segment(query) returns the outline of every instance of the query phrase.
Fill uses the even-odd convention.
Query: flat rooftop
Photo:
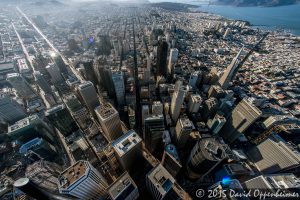
[[[113,199],[117,199],[118,196],[124,192],[129,195],[131,193],[136,189],[137,191],[137,188],[134,182],[131,178],[128,173],[124,173],[121,177],[112,184],[108,190],[108,192]],[[126,190],[128,191],[125,191]]]
[[[170,190],[175,182],[175,180],[169,172],[160,164],[152,170],[147,176],[152,183],[156,188],[163,196],[170,191]]]
[[[133,148],[138,144],[141,143],[142,139],[140,137],[135,131],[131,130],[129,132],[123,135],[112,143],[112,145],[114,149],[119,156],[123,156],[125,154]]]
[[[111,115],[116,114],[114,113],[118,113],[117,112],[114,107],[111,104],[107,103],[109,104],[104,104],[96,108],[96,112],[99,114],[102,119],[105,119],[111,117]]]
[[[59,183],[60,187],[65,189],[67,188],[83,176],[84,176],[85,173],[87,169],[87,166],[86,161],[78,161],[72,166],[71,166],[61,173],[61,175],[59,178]]]

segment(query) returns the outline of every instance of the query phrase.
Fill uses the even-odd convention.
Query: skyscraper
[[[47,140],[49,142],[54,143],[54,134],[51,128],[43,121],[37,116],[39,115],[32,115],[27,117],[16,122],[8,127],[8,131],[7,133],[8,137],[12,140],[18,140],[20,144],[23,144],[37,137],[40,137]]]
[[[205,121],[206,121],[210,118],[214,117],[218,109],[218,100],[216,98],[212,97],[208,99],[204,102],[203,108],[201,113],[204,120]]]
[[[59,68],[56,64],[52,63],[49,63],[46,67],[47,72],[50,74],[52,83],[55,84],[60,84],[64,82],[64,80],[61,74],[61,72]]]
[[[165,41],[159,41],[157,49],[157,66],[158,74],[161,75],[165,76],[167,73],[167,61],[168,47],[168,43]]]
[[[122,132],[121,123],[118,111],[110,104],[106,103],[108,104],[104,104],[96,108],[95,111],[103,131],[107,138],[110,141],[118,139],[123,134]]]
[[[269,174],[274,173],[281,172],[293,169],[299,168],[300,164],[300,152],[295,149],[291,147],[291,145],[282,140],[275,137],[271,137],[249,150],[248,153],[249,158],[260,172]]]
[[[87,161],[78,161],[73,165],[68,168],[62,172],[59,178],[59,189],[60,193],[65,194],[71,195],[80,199],[99,199],[104,198],[107,194],[106,189],[108,185],[106,181],[102,175]]]
[[[168,66],[168,74],[172,74],[174,70],[173,67],[173,65],[177,62],[178,58],[178,53],[179,55],[178,49],[174,48],[173,47],[170,51],[169,61]]]
[[[155,167],[147,174],[146,179],[146,185],[148,190],[152,196],[155,200],[169,199],[186,200],[191,200],[191,198],[178,184],[172,175],[160,164]]]
[[[67,109],[63,104],[62,104],[51,108],[46,111],[45,114],[46,117],[54,127],[55,127],[65,136],[67,136],[71,134],[79,129],[76,123]]]
[[[58,153],[54,146],[49,143],[43,139],[41,138],[36,138],[22,145],[19,150],[19,153],[22,154],[26,155],[27,154],[31,151],[35,152],[37,154],[43,158],[43,159],[51,161],[52,160],[54,160],[55,156],[59,155],[56,153]]]
[[[96,107],[100,105],[100,104],[99,100],[98,95],[92,82],[88,81],[79,85],[78,88],[79,93],[81,96],[83,100],[89,111],[90,111],[93,115],[95,111],[94,111]]]
[[[62,73],[66,73],[67,71],[67,67],[65,63],[60,55],[56,53],[52,53],[54,54],[51,54],[51,56],[53,60],[53,62],[57,65],[59,69]]]
[[[243,132],[259,118],[262,114],[262,112],[254,105],[245,98],[233,109],[233,110],[231,114],[227,119],[227,121],[223,127],[220,132],[220,134],[224,139],[230,143],[234,142]]]
[[[202,99],[200,95],[198,94],[193,94],[191,95],[190,96],[188,106],[190,114],[191,113],[197,113],[199,110],[202,103]]]
[[[223,74],[219,80],[219,84],[223,89],[227,89],[229,85],[229,84],[232,80],[239,64],[239,58],[241,55],[243,51],[243,47],[238,53],[234,59],[233,59],[231,63],[225,70]]]
[[[193,179],[194,178],[199,178],[207,173],[214,168],[226,158],[226,154],[224,149],[222,145],[214,138],[203,138],[198,141],[192,150],[187,163],[187,169],[189,177]]]
[[[64,97],[64,101],[68,109],[73,117],[81,128],[84,129],[87,127],[88,123],[90,120],[90,116],[87,109],[86,108],[82,106],[77,97],[73,94]]]
[[[201,71],[197,71],[193,72],[190,76],[189,82],[188,85],[189,85],[194,88],[197,88],[201,80]]]
[[[93,64],[94,64],[92,59],[85,58],[80,61],[80,62],[83,66],[85,73],[86,80],[90,81],[95,85],[99,84],[98,83],[97,77],[95,73]]]
[[[181,107],[184,101],[185,95],[185,91],[183,87],[182,86],[182,81],[177,81],[175,85],[175,90],[172,97],[171,106],[171,117],[174,122],[175,123],[176,123],[181,111]]]
[[[46,81],[42,74],[38,71],[35,71],[33,74],[36,82],[40,88],[45,92],[43,93],[50,93],[52,92],[50,84]]]
[[[116,154],[117,158],[125,170],[129,171],[133,171],[134,169],[135,163],[139,162],[139,158],[140,160],[142,156],[142,140],[138,134],[134,131],[132,130],[127,133],[123,135],[119,138],[112,142],[112,145]]]
[[[163,133],[165,129],[164,124],[164,119],[163,115],[152,115],[154,116],[150,116],[145,119],[144,128],[144,140],[146,148],[152,153],[153,152],[156,150],[161,148],[162,146],[162,139]]]
[[[209,98],[213,97],[219,99],[224,97],[225,96],[225,92],[220,86],[216,85],[212,85],[209,90],[208,92],[208,96]]]
[[[221,129],[226,122],[226,118],[218,114],[217,113],[213,119],[209,119],[207,123],[207,125],[212,132],[214,134],[218,134]]]
[[[176,176],[182,167],[177,151],[175,146],[171,144],[169,144],[165,146],[165,148],[163,156],[161,163],[166,169],[173,177],[177,177]]]
[[[7,81],[14,87],[17,92],[17,94],[21,97],[25,99],[30,99],[36,97],[36,95],[34,91],[27,81],[18,73],[9,73],[11,74],[7,74]]]
[[[134,200],[138,199],[139,195],[139,193],[138,189],[136,185],[128,173],[125,173],[122,175],[108,188],[108,192],[111,200],[117,200],[121,199],[126,200]]]
[[[179,148],[183,148],[185,147],[188,140],[191,132],[192,132],[193,128],[193,123],[187,118],[180,118],[177,122],[176,127],[176,131],[177,147]]]
[[[123,72],[117,70],[112,72],[112,80],[114,85],[114,89],[117,100],[118,105],[124,105],[125,95],[125,87],[124,83]]]
[[[7,96],[0,94],[0,118],[9,123],[13,123],[26,117],[26,115],[25,111],[22,107],[21,105],[20,105],[14,100]]]

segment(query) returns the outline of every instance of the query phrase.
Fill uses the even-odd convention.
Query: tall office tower
[[[108,140],[112,141],[117,139],[122,136],[122,132],[121,123],[118,111],[110,104],[107,103],[96,108],[95,111],[103,131],[106,136]]]
[[[151,194],[153,198],[153,199],[157,200],[168,199],[187,200],[191,200],[191,198],[178,184],[172,175],[160,164],[159,164],[149,172],[146,176],[146,185],[148,190]]]
[[[87,128],[88,123],[90,120],[90,116],[87,109],[81,105],[80,101],[78,99],[75,94],[71,94],[69,95],[64,97],[64,101],[68,109],[73,117],[80,127],[80,128],[84,129]]]
[[[71,135],[71,134],[79,129],[76,123],[67,109],[63,104],[62,104],[51,108],[46,111],[45,114],[46,117],[53,126],[55,127],[65,136]]]
[[[59,175],[63,168],[55,163],[54,163],[43,160],[39,160],[41,161],[34,162],[34,163],[27,166],[25,174],[33,183],[37,184],[41,187],[46,189],[52,193],[58,193],[58,185],[57,185]]]
[[[199,110],[202,103],[202,99],[200,95],[198,94],[193,94],[191,95],[190,96],[188,106],[190,114],[191,113],[197,113]]]
[[[208,96],[209,98],[213,97],[219,99],[225,97],[225,91],[218,85],[212,85],[209,90],[208,92]]]
[[[182,167],[181,162],[180,164],[180,159],[179,157],[175,146],[171,144],[169,144],[165,146],[165,148],[163,156],[161,163],[170,174],[174,177],[176,177],[176,176]]]
[[[226,68],[223,74],[219,80],[219,84],[223,89],[227,89],[230,83],[234,77],[236,71],[239,64],[239,58],[243,51],[243,47],[232,61],[230,65]]]
[[[126,104],[125,103],[125,89],[123,73],[122,71],[117,70],[112,72],[112,79],[114,87],[115,95],[117,99],[118,106]]]
[[[190,76],[190,77],[188,85],[189,85],[194,88],[197,88],[201,81],[201,71],[197,71],[193,72]]]
[[[151,59],[149,55],[147,55],[147,66],[144,70],[144,80],[146,83],[150,81],[151,75],[151,67],[152,63]]]
[[[50,84],[46,81],[42,74],[38,71],[36,71],[32,74],[34,75],[35,81],[38,85],[44,92],[45,93],[51,93],[52,91]]]
[[[168,47],[168,43],[165,41],[159,41],[157,49],[157,66],[158,74],[164,76],[167,74],[167,61]]]
[[[215,98],[214,97],[207,99],[204,103],[203,108],[201,113],[204,120],[207,121],[209,118],[214,117],[218,109],[218,100]]]
[[[244,189],[248,190],[252,190],[259,189],[265,192],[277,193],[275,192],[279,190],[287,192],[288,191],[299,191],[300,189],[300,179],[295,176],[294,174],[290,173],[286,173],[282,174],[277,174],[261,175],[246,181],[243,183],[244,187]]]
[[[282,140],[274,137],[270,137],[264,141],[253,148],[249,150],[248,155],[250,159],[254,164],[259,171],[265,174],[266,172],[267,174],[281,172],[289,170],[296,168],[300,166],[300,153],[289,145],[289,144]]]
[[[170,51],[169,61],[168,66],[168,74],[172,74],[174,71],[173,67],[175,63],[176,63],[178,59],[178,55],[179,53],[178,49],[174,48],[173,47]]]
[[[171,116],[172,120],[176,123],[181,111],[181,107],[184,101],[185,95],[185,91],[182,86],[182,81],[177,81],[175,85],[175,90],[172,97],[171,106]]]
[[[164,122],[164,118],[163,115],[154,115],[145,119],[144,130],[144,140],[146,148],[152,153],[155,151],[158,152],[162,146],[162,139],[163,133],[165,130]],[[155,150],[159,149],[158,150],[158,151]]]
[[[80,62],[83,66],[85,72],[85,76],[87,80],[92,82],[95,85],[99,84],[98,83],[98,82],[94,69],[93,64],[93,60],[91,59],[85,58],[80,61]]]
[[[59,155],[56,153],[58,153],[54,146],[49,143],[43,139],[41,138],[36,138],[32,140],[31,140],[20,147],[19,152],[21,154],[26,155],[32,151],[40,156],[44,159],[49,161],[54,160],[56,155]]]
[[[60,55],[56,53],[53,53],[51,56],[53,60],[53,62],[54,62],[57,67],[58,65],[59,70],[63,73],[67,73],[67,67],[65,63]]]
[[[186,118],[181,118],[177,121],[176,128],[176,137],[177,147],[179,148],[183,148],[185,147],[188,140],[193,129],[193,124],[189,119],[185,117]]]
[[[117,200],[121,199],[126,200],[134,200],[138,199],[139,195],[138,187],[136,185],[128,173],[126,172],[115,181],[108,189],[108,193],[110,197],[111,200]]]
[[[111,66],[106,65],[106,67],[105,65],[103,69],[102,67],[100,72],[104,88],[108,91],[109,96],[113,96],[114,94],[114,87],[112,87],[113,83],[112,78],[112,73]]]
[[[59,178],[59,190],[61,194],[68,194],[80,199],[99,199],[104,198],[107,194],[106,189],[108,185],[106,181],[102,175],[87,161],[78,161],[73,165],[68,168],[62,172]]]
[[[145,120],[150,114],[149,110],[149,106],[147,105],[143,105],[142,108],[142,113],[141,111],[142,115],[142,125],[144,125]]]
[[[221,115],[218,114],[217,113],[213,119],[209,119],[207,123],[208,128],[209,128],[214,135],[218,134],[219,132],[226,122],[226,118]]]
[[[18,140],[19,144],[23,144],[37,137],[41,137],[45,139],[49,142],[54,143],[54,133],[52,129],[43,121],[37,116],[39,115],[32,115],[30,116],[18,121],[14,124],[9,126],[7,134],[10,139],[13,140]]]
[[[154,101],[152,105],[152,114],[155,115],[162,115],[163,113],[163,104],[159,101]]]
[[[113,147],[116,154],[117,158],[125,170],[130,171],[134,171],[135,169],[135,164],[138,163],[142,156],[142,140],[138,134],[135,131],[131,130],[129,132],[123,135],[116,140],[112,142],[112,147]]]
[[[238,137],[242,135],[243,132],[259,118],[262,114],[262,112],[255,106],[245,98],[233,109],[233,110],[229,118],[227,118],[227,121],[220,132],[220,134],[223,138],[225,140],[230,143],[234,142]]]
[[[7,74],[7,80],[13,87],[17,92],[18,95],[25,99],[30,99],[36,97],[36,95],[34,91],[28,82],[18,73],[9,73],[11,74]]]
[[[224,149],[222,145],[214,138],[203,138],[198,141],[192,150],[190,155],[188,159],[187,166],[188,176],[193,179],[202,177],[206,174],[210,172],[212,170],[218,165],[227,157]]]
[[[81,96],[84,102],[91,114],[94,114],[95,111],[94,111],[96,107],[98,107],[100,104],[99,100],[98,95],[92,82],[88,81],[79,85],[78,88],[79,93]]]
[[[130,129],[134,129],[135,128],[136,120],[135,115],[135,111],[130,105],[128,108],[128,117],[129,121]]]
[[[61,72],[59,68],[56,64],[52,63],[49,63],[46,67],[47,72],[50,74],[52,83],[55,84],[60,84],[64,82],[64,80],[61,74]]]
[[[13,123],[26,117],[26,114],[24,109],[14,100],[9,97],[2,94],[0,94],[0,118],[9,123]]]

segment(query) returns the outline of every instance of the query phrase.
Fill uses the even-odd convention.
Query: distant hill
[[[224,4],[229,5],[227,4],[238,6],[257,6],[272,7],[279,6],[290,5],[295,4],[300,2],[300,0],[217,0],[217,3],[222,4]]]
[[[189,11],[190,8],[197,8],[199,7],[194,5],[181,3],[166,2],[162,2],[160,3],[151,3],[150,5],[153,7],[157,7],[162,8],[168,10],[179,11],[184,12]]]

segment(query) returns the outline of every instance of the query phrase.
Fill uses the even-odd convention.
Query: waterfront
[[[201,5],[199,9],[202,11],[204,11],[216,14],[232,19],[239,19],[243,20],[248,21],[254,26],[261,28],[270,29],[270,30],[283,29],[297,35],[300,35],[300,3],[295,5],[284,6],[278,7],[237,7],[233,6],[213,5],[207,6],[209,5]]]

